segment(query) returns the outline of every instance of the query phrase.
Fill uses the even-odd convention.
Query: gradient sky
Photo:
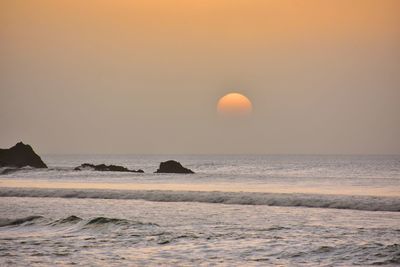
[[[0,0],[0,147],[9,147],[21,140],[32,145],[40,153],[215,153],[228,154],[232,153],[381,154],[400,154],[400,0],[339,0],[335,1],[309,0],[115,0]],[[216,107],[219,98],[232,91],[246,95],[253,102],[253,115],[246,119],[228,120],[217,116]]]

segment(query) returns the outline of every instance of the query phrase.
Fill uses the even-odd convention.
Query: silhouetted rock
[[[162,162],[161,161],[159,168],[156,172],[157,173],[178,173],[189,174],[194,173],[193,171],[189,169],[184,167],[178,162],[173,160],[168,160],[170,161]]]
[[[86,163],[85,163],[73,169],[79,171],[81,170],[90,169],[97,171],[104,171],[123,172],[127,172],[144,173],[144,171],[140,169],[138,170],[131,170],[122,166],[114,165],[109,165],[101,164],[97,165]]]
[[[30,145],[26,145],[20,142],[14,146],[8,149],[0,149],[0,167],[15,167],[19,168],[29,166],[36,168],[47,168],[46,164],[42,161],[40,157],[35,153]]]

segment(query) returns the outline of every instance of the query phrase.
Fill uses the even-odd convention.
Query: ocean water
[[[47,170],[24,169],[20,171],[0,176],[0,266],[55,266],[59,265],[98,266],[311,266],[362,266],[373,265],[400,266],[400,156],[273,156],[157,155],[48,155],[41,158],[50,166]],[[122,165],[134,169],[143,169],[145,174],[85,171],[73,171],[73,168],[85,162]],[[159,162],[174,158],[197,173],[192,175],[166,174],[154,174]]]

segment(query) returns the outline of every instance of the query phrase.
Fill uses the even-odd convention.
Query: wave
[[[85,224],[88,225],[102,225],[107,224],[124,225],[129,224],[129,221],[124,219],[111,218],[103,217],[97,217],[95,218],[90,220]]]
[[[87,219],[83,219],[74,215],[72,215],[65,218],[55,220],[51,220],[42,216],[31,216],[19,218],[11,219],[0,219],[0,227],[11,226],[17,226],[26,225],[29,221],[29,225],[42,225],[53,226],[74,225],[78,225],[86,229],[92,227],[111,225],[118,226],[122,225],[131,226],[159,226],[154,223],[146,223],[132,220],[115,218],[101,217],[96,217]]]
[[[65,218],[57,220],[51,223],[51,225],[60,225],[64,224],[77,223],[83,220],[79,217],[74,215],[70,215],[72,216],[69,216]]]
[[[13,219],[0,219],[0,227],[9,226],[16,226],[21,225],[25,223],[32,223],[36,220],[44,218],[41,216],[30,216],[26,217]]]
[[[34,189],[0,188],[0,197],[30,197],[53,198],[82,198],[105,199],[129,199],[144,200],[160,202],[189,202],[212,203],[228,204],[249,205],[260,205],[277,206],[345,209],[372,211],[385,211],[400,212],[400,198],[396,197],[361,196],[339,195],[306,194],[268,193],[240,192],[226,192],[214,191],[210,192],[196,191],[180,191],[158,190],[108,190],[86,189]]]

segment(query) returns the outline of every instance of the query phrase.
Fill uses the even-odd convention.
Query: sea
[[[0,176],[0,266],[293,266],[400,266],[400,156],[310,155],[42,155],[49,169],[27,168]],[[101,172],[91,170],[73,171],[82,163],[122,165],[131,169],[143,169],[145,173]],[[179,161],[184,166],[193,170],[196,174],[156,174],[159,163],[171,159]]]

